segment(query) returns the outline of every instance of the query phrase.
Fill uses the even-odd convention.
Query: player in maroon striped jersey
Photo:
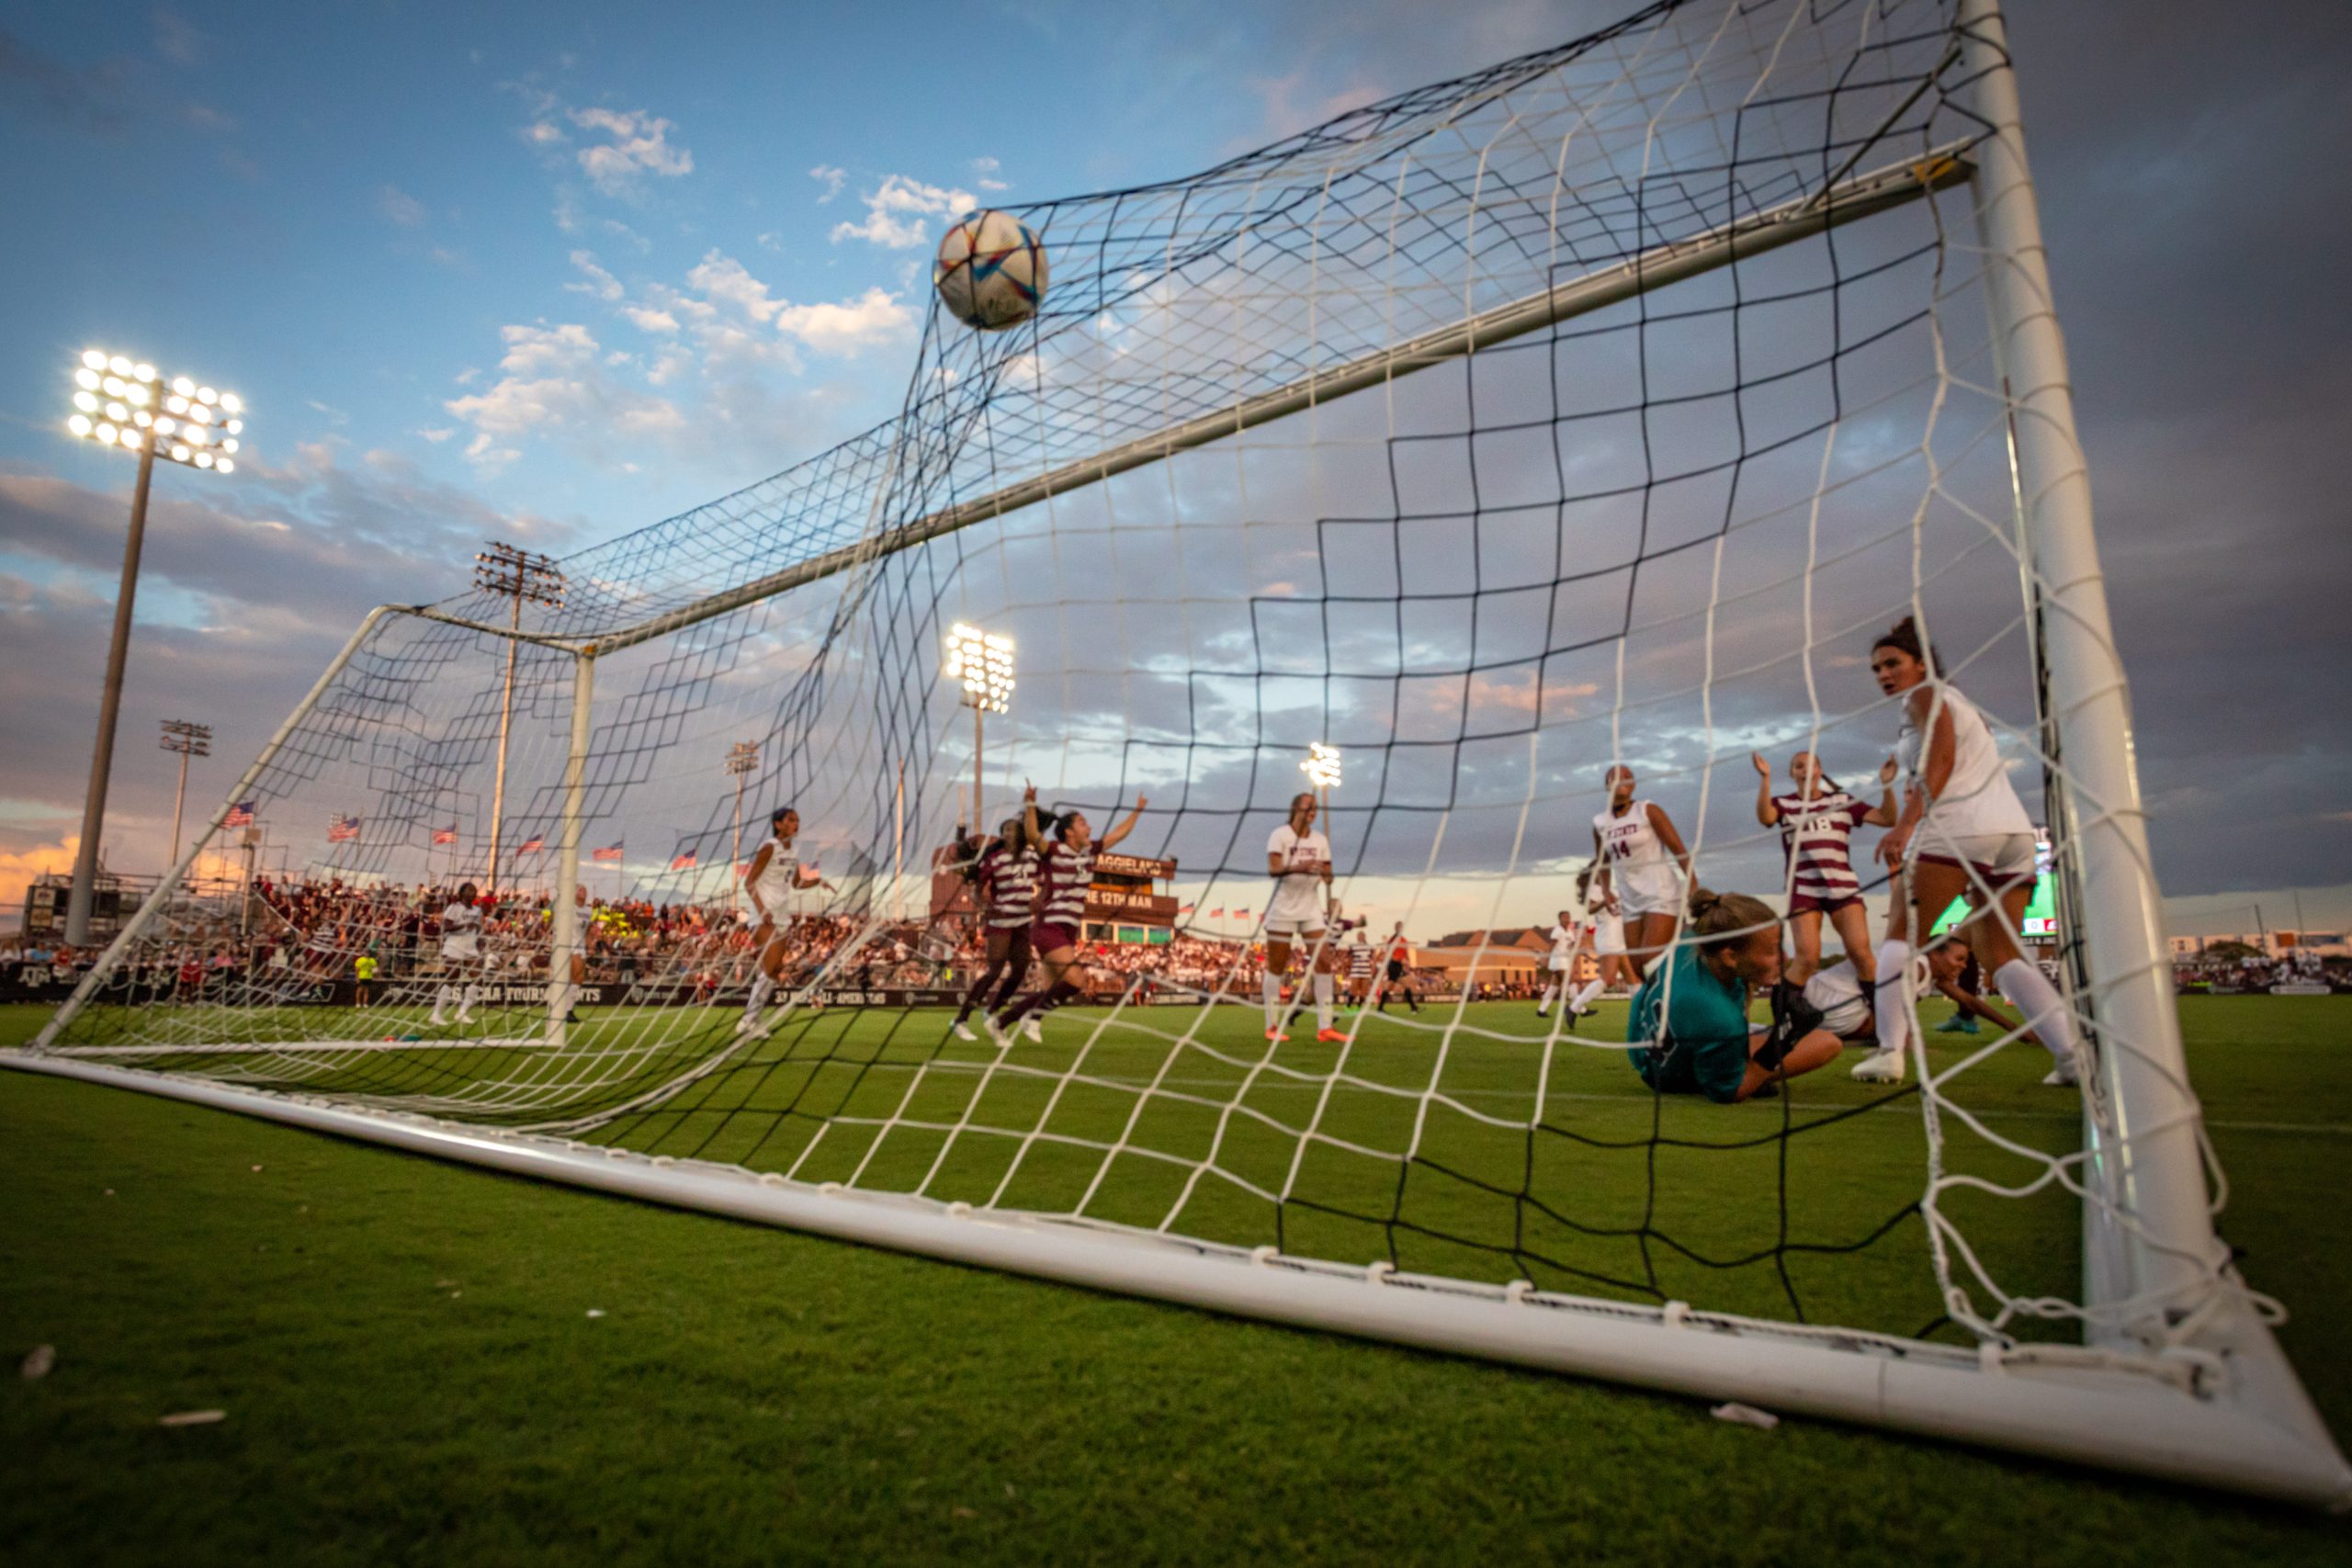
[[[1033,785],[1024,794],[1023,815],[1002,822],[998,839],[986,844],[972,865],[971,875],[981,907],[986,937],[985,962],[967,993],[952,1027],[958,1039],[978,1040],[967,1024],[972,1012],[984,1002],[992,1012],[1010,1002],[1026,976],[1032,957],[1032,928],[1040,860],[1029,839],[1028,821],[1034,816],[1035,793]]]
[[[1074,809],[1052,820],[1049,841],[1043,834],[1033,797],[1024,808],[1024,832],[1034,845],[1041,845],[1042,866],[1031,941],[1046,974],[1043,987],[987,1018],[987,1030],[1000,1048],[1012,1044],[1011,1028],[1030,1015],[1051,1010],[1080,995],[1084,973],[1078,957],[1085,905],[1096,854],[1114,848],[1134,830],[1148,802],[1139,795],[1133,811],[1098,842],[1092,839],[1089,819]]]
[[[1790,773],[1795,788],[1785,794],[1773,794],[1771,764],[1758,752],[1751,755],[1759,781],[1755,814],[1762,826],[1780,828],[1783,841],[1788,891],[1788,922],[1795,950],[1785,977],[1800,987],[1821,967],[1823,918],[1835,928],[1866,989],[1874,984],[1876,970],[1859,877],[1850,860],[1850,836],[1859,826],[1892,827],[1897,818],[1891,787],[1897,767],[1892,758],[1881,768],[1882,799],[1873,807],[1837,786],[1810,750],[1798,750],[1791,760]]]

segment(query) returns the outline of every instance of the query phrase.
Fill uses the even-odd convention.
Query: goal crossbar
[[[952,506],[939,510],[639,623],[580,638],[554,633],[522,634],[525,641],[607,654],[663,637],[967,527],[1412,373],[1613,305],[1641,294],[1813,237],[1965,182],[1974,171],[1964,142],[1951,142],[1917,156],[1833,182],[1823,187],[1452,322]],[[403,606],[401,611],[500,637],[518,637],[513,628],[424,606]]]

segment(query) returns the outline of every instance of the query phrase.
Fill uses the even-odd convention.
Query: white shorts
[[[441,945],[441,957],[444,962],[481,963],[481,959],[479,939],[462,939],[446,940]]]
[[[2022,880],[2030,886],[2037,873],[2036,845],[2033,834],[1951,835],[1941,832],[1931,820],[1922,827],[1910,847],[1910,860],[1961,865],[1996,892]]]
[[[1568,973],[1573,968],[1573,958],[1566,959],[1555,956],[1548,959],[1546,967],[1551,973],[1561,974]]]
[[[1620,880],[1616,887],[1622,919],[1631,919],[1648,915],[1661,915],[1679,918],[1683,911],[1683,898],[1679,878],[1669,874]]]
[[[1598,955],[1623,955],[1627,953],[1623,920],[1619,915],[1611,913],[1595,918],[1592,927],[1594,948]]]
[[[1264,934],[1268,940],[1298,938],[1318,939],[1324,936],[1328,924],[1326,917],[1320,911],[1310,911],[1305,914],[1279,913],[1270,912],[1265,922]]]

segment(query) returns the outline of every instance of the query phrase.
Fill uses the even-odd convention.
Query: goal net
[[[1043,308],[1013,330],[980,333],[933,309],[897,419],[741,492],[555,563],[496,552],[472,594],[373,614],[19,1065],[124,1083],[541,1175],[1237,1312],[2321,1501],[2346,1496],[2346,1473],[2214,1228],[2223,1191],[2188,1082],[2002,26],[1988,0],[1694,0],[1655,5],[1591,37],[1388,98],[1186,179],[1015,209],[1052,261]],[[1695,882],[1787,910],[1797,886],[1751,762],[1805,753],[1869,806],[1904,717],[1871,671],[1876,637],[1908,615],[1935,647],[1935,711],[1983,715],[1983,744],[2046,837],[2025,949],[2063,1000],[2038,1032],[2079,1036],[2077,1089],[2021,1026],[1941,1033],[1944,1002],[1905,962],[1901,1079],[1857,1082],[1852,1054],[1734,1104],[1670,1089],[1620,987],[1582,1013],[1532,1006],[1621,763],[1679,835]],[[1142,811],[1095,871],[1076,939],[1081,990],[1003,1046],[949,1027],[986,957],[964,862],[1020,807],[1024,784],[1103,837]],[[1267,1010],[1269,837],[1309,790],[1332,849],[1331,918]],[[801,877],[772,900],[781,978],[744,1028],[759,963],[743,872],[788,804]],[[1012,684],[967,688],[943,656],[964,635],[993,637]],[[1854,840],[1874,958],[1888,885],[1870,825]],[[1311,962],[1372,987],[1320,1019]],[[447,907],[469,882],[481,932],[464,942]],[[1315,796],[1311,747],[1340,773]]]

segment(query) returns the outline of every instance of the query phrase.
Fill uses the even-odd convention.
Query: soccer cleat
[[[983,1015],[983,1027],[989,1038],[999,1050],[1008,1049],[1013,1044],[1013,1040],[993,1015]]]
[[[971,1043],[978,1043],[980,1037],[971,1030],[967,1023],[959,1021],[951,1025],[951,1032],[957,1039]]]
[[[1905,1079],[1905,1068],[1902,1053],[1894,1050],[1880,1050],[1871,1053],[1853,1067],[1850,1077],[1857,1081],[1868,1083],[1900,1083]]]
[[[442,1012],[437,1010],[428,1019],[428,1025],[432,1027],[447,1027],[448,1021]]]
[[[1288,1039],[1287,1033],[1277,1028],[1268,1028],[1265,1032],[1265,1038],[1271,1043],[1286,1043]]]
[[[1041,1021],[1036,1017],[1033,1016],[1024,1020],[1021,1027],[1022,1033],[1033,1043],[1045,1043]]]
[[[1334,1029],[1324,1029],[1317,1032],[1316,1041],[1322,1043],[1344,1043],[1348,1038],[1344,1032]]]
[[[1980,1027],[1975,1018],[1965,1014],[1956,1013],[1936,1026],[1935,1032],[1974,1035],[1980,1033]]]
[[[734,1033],[739,1036],[750,1035],[759,1028],[760,1021],[758,1015],[747,1013],[740,1019],[734,1029]]]
[[[2060,1060],[2051,1072],[2040,1081],[2044,1087],[2064,1087],[2072,1088],[2079,1086],[2078,1071],[2071,1057]]]

